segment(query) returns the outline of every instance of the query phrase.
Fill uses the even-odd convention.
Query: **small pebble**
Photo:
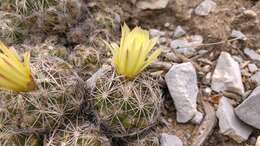
[[[248,68],[251,73],[253,73],[257,71],[258,69],[258,67],[254,64],[248,64]]]
[[[182,36],[186,34],[186,32],[181,26],[177,26],[177,27],[174,33],[174,37],[177,38]]]
[[[205,0],[197,6],[195,10],[195,14],[201,16],[205,16],[209,15],[209,13],[215,10],[217,6],[217,4],[212,0]]]
[[[195,124],[199,125],[203,119],[203,114],[201,112],[197,112],[191,121],[194,125]]]
[[[251,10],[246,10],[243,12],[245,16],[246,15],[248,17],[253,18],[257,17],[257,15],[255,11]]]
[[[202,79],[203,84],[207,85],[210,84],[211,80],[212,73],[210,72],[209,72],[205,75],[207,76],[203,76],[205,77]]]
[[[202,90],[204,95],[207,96],[211,95],[212,91],[213,90],[209,87],[207,87]]]
[[[157,29],[150,29],[150,33],[151,37],[160,37],[165,35],[165,32],[161,31]]]
[[[247,37],[240,31],[236,30],[232,30],[231,35],[231,37],[237,38],[243,40],[247,40]]]

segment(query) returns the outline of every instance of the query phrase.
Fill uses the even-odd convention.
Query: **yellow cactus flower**
[[[32,76],[30,68],[30,55],[29,53],[25,53],[24,58],[24,63],[20,62],[19,57],[16,53],[8,48],[0,41],[0,51],[1,49],[0,58],[0,88],[13,91],[20,92],[28,92],[37,89],[37,86]]]
[[[113,62],[115,66],[117,73],[126,77],[127,78],[133,78],[136,76],[155,60],[160,54],[161,53],[161,49],[157,49],[152,53],[150,53],[155,45],[158,39],[157,38],[151,39],[149,37],[149,32],[139,27],[135,27],[131,32],[129,28],[126,24],[122,27],[122,31],[120,45],[119,47],[116,43],[112,43],[110,44],[106,42],[105,41],[106,44],[110,49],[113,55]]]

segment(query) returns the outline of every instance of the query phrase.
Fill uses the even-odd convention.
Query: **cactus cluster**
[[[38,90],[33,92],[27,93],[9,93],[5,91],[1,92],[1,110],[0,117],[1,121],[0,132],[0,141],[5,143],[5,145],[9,145],[9,143],[14,143],[14,145],[19,145],[23,146],[28,141],[33,141],[33,143],[42,143],[44,139],[40,136],[53,132],[52,131],[56,128],[62,125],[69,118],[79,110],[79,104],[82,99],[75,98],[78,96],[75,96],[71,89],[75,86],[77,78],[76,74],[66,62],[58,58],[52,57],[37,57],[32,59],[32,69],[35,74],[39,88]]]
[[[0,32],[0,36],[1,40],[4,40],[8,42],[18,42],[23,40],[27,36],[29,32],[39,31],[48,33],[53,34],[53,33],[57,34],[62,33],[68,31],[70,26],[77,22],[77,18],[81,15],[81,3],[77,0],[64,0],[60,1],[54,0],[36,0],[38,1],[32,0],[6,0],[0,3],[0,17],[1,21]],[[5,6],[11,9],[9,10],[4,10]]]

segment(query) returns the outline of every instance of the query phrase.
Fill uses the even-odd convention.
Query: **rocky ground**
[[[43,15],[28,16],[22,18],[37,23],[29,24],[30,28],[21,27],[23,31],[19,31],[19,37],[4,37],[11,32],[0,26],[1,35],[3,40],[21,51],[31,50],[32,54],[45,54],[62,58],[71,64],[73,68],[83,80],[87,80],[104,64],[110,64],[109,54],[101,40],[118,41],[120,37],[120,27],[124,22],[133,27],[137,25],[150,31],[150,36],[160,38],[157,46],[163,49],[162,54],[148,69],[151,75],[160,78],[160,82],[163,101],[161,108],[161,113],[157,123],[151,126],[145,136],[135,141],[129,141],[127,145],[198,146],[260,146],[260,105],[260,72],[260,2],[256,0],[164,0],[158,1],[154,0],[72,0],[66,5],[67,13],[60,13],[59,9],[51,10]],[[1,5],[1,12],[11,12],[12,8]],[[7,17],[3,13],[0,17]],[[117,142],[118,146],[124,143]]]

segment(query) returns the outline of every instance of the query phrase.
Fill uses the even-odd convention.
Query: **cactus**
[[[92,95],[95,100],[96,109],[97,109],[99,117],[102,121],[108,123],[109,127],[115,130],[114,135],[121,134],[125,135],[136,132],[142,129],[147,127],[152,124],[157,120],[159,114],[161,101],[160,89],[157,81],[148,75],[142,75],[134,80],[122,80],[122,78],[116,76],[111,72],[109,72],[105,75],[97,80],[97,85],[96,90],[93,91]]]
[[[76,121],[75,124],[69,123],[71,124],[66,125],[66,128],[64,129],[58,130],[51,135],[48,139],[46,143],[46,146],[72,146],[70,145],[77,146],[104,146],[104,142],[105,144],[107,141],[107,139],[100,136],[98,129],[96,128],[91,124],[87,122],[84,122]]]
[[[35,29],[38,33],[39,30],[50,34],[58,34],[63,33],[69,31],[69,27],[73,25],[77,22],[77,18],[81,15],[81,0],[64,0],[60,1],[54,0],[11,0],[0,3],[0,6],[5,4],[9,4],[12,9],[7,11],[1,11],[0,16],[1,21],[0,32],[0,38],[6,41],[11,42],[15,42],[22,41],[27,34],[28,36],[28,32],[33,32]]]
[[[15,143],[12,145],[22,145],[27,142],[34,143],[36,145],[42,141],[42,137],[38,137],[50,132],[51,132],[62,124],[69,118],[75,115],[79,109],[79,104],[82,99],[76,97],[72,89],[75,87],[77,78],[78,78],[77,74],[72,70],[71,66],[60,58],[39,56],[32,59],[32,69],[36,77],[39,88],[39,90],[29,93],[22,93],[22,94],[3,92],[0,93],[3,98],[1,99],[0,124],[0,141],[4,141],[7,145],[10,143]]]

